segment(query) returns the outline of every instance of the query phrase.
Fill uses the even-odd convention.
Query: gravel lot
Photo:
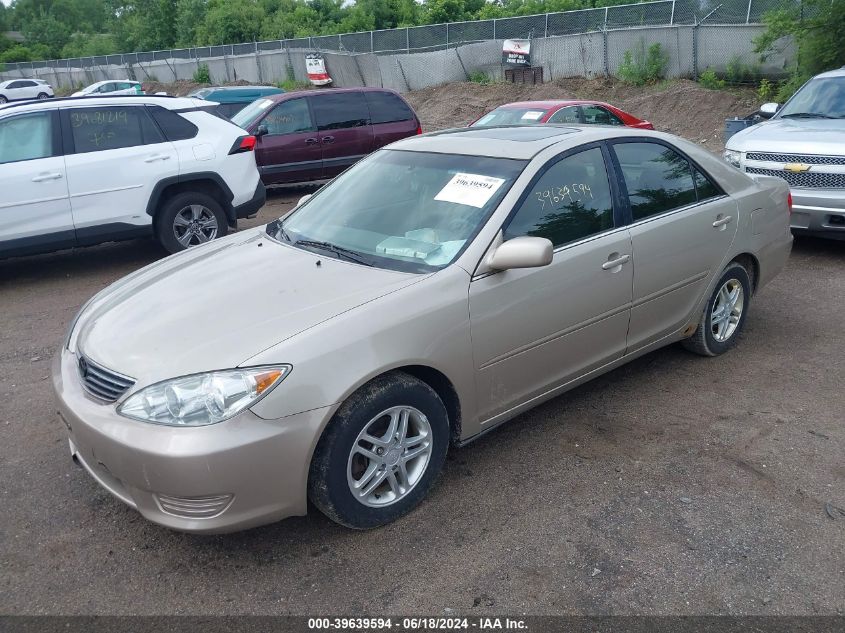
[[[235,535],[204,537],[179,534],[154,526],[101,490],[69,457],[64,427],[55,417],[48,374],[51,359],[75,310],[95,291],[163,254],[151,241],[135,241],[0,263],[0,614],[344,614],[460,613],[599,614],[822,614],[845,613],[845,514],[845,452],[842,319],[845,312],[845,243],[798,240],[787,270],[755,299],[739,348],[718,359],[701,359],[674,346],[649,355],[522,416],[463,450],[451,450],[444,475],[427,502],[403,520],[373,532],[355,533],[336,526],[317,513]],[[281,213],[307,190],[275,191],[256,224]]]

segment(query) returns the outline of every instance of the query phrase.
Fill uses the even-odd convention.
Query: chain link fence
[[[720,4],[706,15],[698,15],[699,0],[660,0],[638,4],[491,20],[454,23],[287,40],[280,40],[6,65],[0,79],[30,76],[46,79],[58,87],[71,87],[108,79],[132,78],[141,81],[191,80],[195,72],[204,64],[215,84],[243,80],[252,83],[273,83],[288,80],[307,81],[304,58],[307,52],[322,51],[335,86],[384,86],[403,92],[454,81],[464,81],[481,73],[496,81],[503,78],[501,55],[503,39],[526,38],[532,39],[532,65],[543,66],[546,81],[569,76],[617,75],[627,52],[659,44],[668,58],[666,77],[697,77],[707,69],[725,76],[780,78],[795,54],[790,44],[764,62],[753,51],[753,39],[764,31],[758,23],[763,12],[794,2],[785,0],[737,0],[728,5]]]

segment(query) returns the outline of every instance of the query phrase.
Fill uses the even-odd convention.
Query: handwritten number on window
[[[572,183],[571,188],[567,185],[557,186],[541,191],[534,192],[538,200],[542,205],[540,210],[544,210],[547,202],[551,205],[555,205],[568,199],[569,203],[584,200],[593,199],[593,195],[590,186],[584,183]]]

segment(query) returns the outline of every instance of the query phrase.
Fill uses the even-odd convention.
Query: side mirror
[[[269,130],[267,126],[263,124],[258,126],[253,135],[259,138],[265,135],[269,134]]]
[[[496,270],[505,270],[521,268],[532,268],[546,266],[552,262],[553,254],[553,245],[551,241],[545,238],[524,236],[511,239],[501,244],[493,253],[489,261],[489,266]]]
[[[296,206],[297,208],[303,205],[307,200],[311,198],[313,194],[306,194],[300,198]]]
[[[776,114],[780,107],[778,103],[770,102],[762,105],[759,112],[761,117],[766,119],[770,118]]]

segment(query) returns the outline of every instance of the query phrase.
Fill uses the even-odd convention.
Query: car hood
[[[776,119],[752,126],[732,136],[726,144],[728,150],[743,151],[832,155],[842,155],[845,151],[845,120],[817,119]]]
[[[259,352],[335,316],[422,279],[425,275],[402,273],[345,262],[278,243],[268,238],[261,229],[255,229],[161,260],[105,289],[82,313],[76,326],[76,349],[103,366],[136,379],[139,385],[198,372],[236,367]]]

